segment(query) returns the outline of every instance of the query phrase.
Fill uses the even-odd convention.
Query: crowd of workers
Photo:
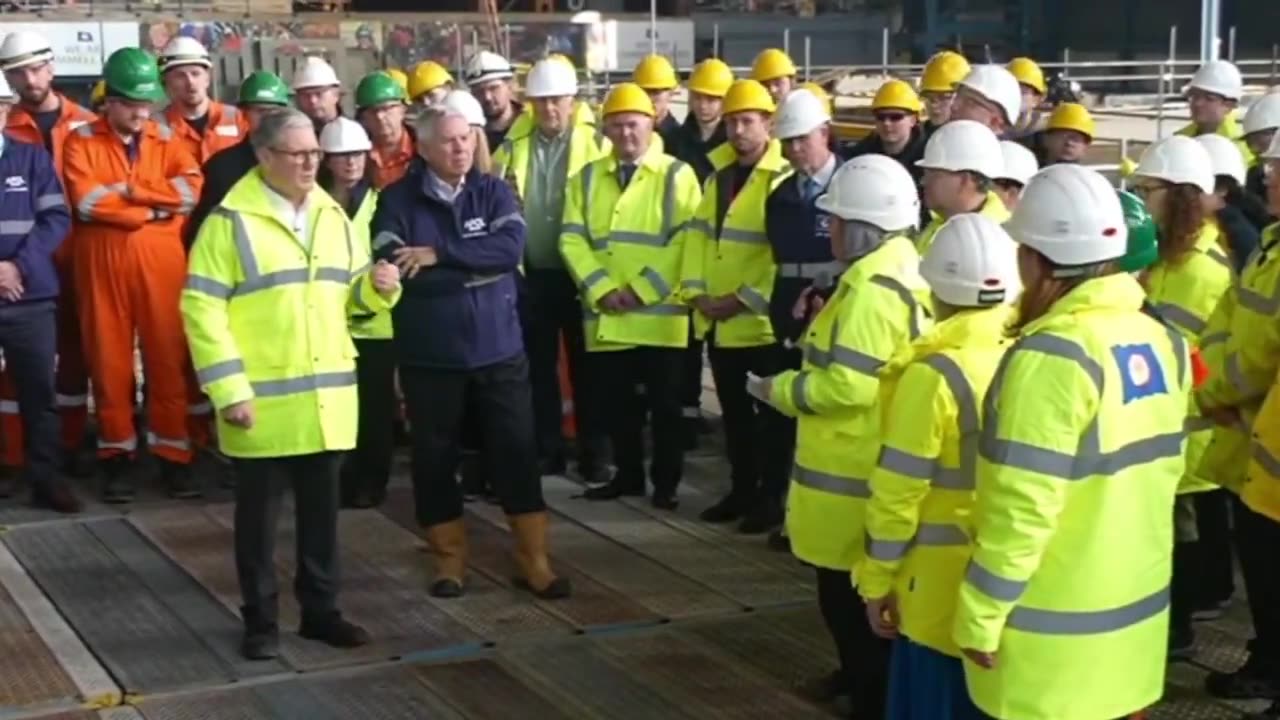
[[[1126,168],[1137,194],[1122,193],[1081,163],[1097,132],[1092,116],[1076,102],[1043,107],[1048,85],[1034,61],[974,66],[952,51],[931,58],[918,87],[889,79],[872,99],[873,133],[847,148],[832,135],[833,101],[779,50],[763,51],[744,80],[718,59],[703,60],[686,80],[690,110],[682,123],[669,110],[680,79],[665,58],[649,56],[595,108],[582,100],[573,63],[551,56],[531,67],[518,103],[515,68],[491,51],[470,58],[461,84],[435,63],[366,75],[354,89],[355,120],[341,116],[342,81],[323,59],[305,61],[290,82],[263,70],[246,77],[234,106],[210,100],[210,54],[192,38],[177,38],[155,58],[134,47],[110,55],[93,114],[52,90],[56,59],[47,38],[22,30],[0,41],[3,194],[0,239],[3,464],[23,471],[35,502],[68,513],[81,507],[63,477],[101,472],[104,501],[130,502],[139,443],[135,342],[143,362],[147,446],[175,498],[201,494],[190,467],[195,452],[214,443],[235,464],[235,558],[244,601],[244,655],[264,659],[278,653],[274,533],[285,485],[295,495],[302,636],[346,648],[370,639],[337,610],[337,509],[384,502],[397,431],[408,433],[416,517],[433,555],[432,596],[461,597],[467,590],[466,498],[489,493],[503,506],[514,534],[519,586],[549,601],[573,592],[549,564],[541,476],[567,470],[559,359],[566,355],[577,423],[576,464],[588,502],[646,495],[657,510],[676,509],[685,451],[698,442],[703,358],[709,362],[723,415],[730,491],[700,516],[768,539],[816,570],[819,604],[841,666],[804,690],[863,719],[1109,720],[1139,714],[1163,695],[1166,661],[1194,653],[1193,620],[1219,615],[1234,595],[1233,554],[1239,557],[1256,634],[1243,667],[1208,677],[1208,691],[1223,698],[1280,698],[1280,583],[1266,556],[1280,538],[1280,258],[1280,182],[1280,93],[1262,96],[1241,116],[1242,76],[1230,62],[1208,62],[1185,89],[1193,122]],[[97,428],[96,463],[82,458],[91,391]],[[1280,718],[1280,702],[1256,717]]]

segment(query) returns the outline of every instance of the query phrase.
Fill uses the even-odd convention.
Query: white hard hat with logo
[[[920,272],[936,297],[949,304],[960,307],[976,307],[1011,303],[1022,291],[1016,255],[1016,244],[999,224],[978,212],[954,215],[940,229],[921,262]]]
[[[184,36],[180,36],[169,42],[158,56],[158,66],[161,71],[186,65],[197,65],[207,68],[212,68],[212,63],[209,53],[206,47],[196,39]]]
[[[366,152],[372,149],[372,144],[366,132],[359,122],[343,117],[338,117],[324,126],[319,138],[320,145],[323,152],[333,154]]]
[[[817,128],[831,122],[831,117],[826,108],[826,104],[808,89],[797,89],[790,92],[781,103],[774,118],[773,137],[780,139],[787,139],[805,136]]]
[[[991,179],[999,177],[1004,171],[1003,156],[999,140],[990,128],[978,122],[969,120],[953,120],[938,128],[929,139],[925,148],[924,157],[916,162],[917,167],[955,172],[970,171]]]
[[[1143,151],[1133,176],[1157,179],[1174,184],[1189,184],[1197,187],[1207,194],[1214,191],[1215,182],[1211,156],[1204,146],[1192,138],[1180,135],[1174,135],[1154,143]]]
[[[1248,109],[1243,120],[1243,134],[1248,135],[1258,132],[1280,128],[1280,91],[1273,90],[1267,94],[1257,99]]]
[[[845,220],[865,222],[887,231],[893,231],[916,227],[920,218],[920,199],[914,179],[901,164],[889,157],[877,153],[854,157],[839,167],[829,184],[827,191],[816,199],[816,208]]]
[[[480,51],[472,56],[468,61],[465,68],[464,79],[470,85],[480,84],[494,80],[514,78],[514,71],[509,61],[501,55],[490,51]]]
[[[1003,161],[1003,167],[1001,172],[991,178],[993,179],[1010,180],[1025,186],[1032,176],[1039,171],[1039,164],[1035,154],[1021,144],[1013,141],[1004,140],[999,142]]]
[[[1226,176],[1232,178],[1241,186],[1245,184],[1247,176],[1247,170],[1241,150],[1230,140],[1220,135],[1214,134],[1199,135],[1194,140],[1203,146],[1210,158],[1212,171],[1215,176]]]
[[[303,63],[294,74],[292,85],[294,91],[311,88],[340,86],[341,83],[334,69],[327,61],[320,57],[310,56],[305,59]]]
[[[1123,257],[1127,249],[1127,228],[1118,195],[1110,183],[1098,172],[1073,164],[1060,163],[1049,166],[1034,175],[1023,191],[1020,201],[1004,228],[1016,242],[1034,249],[1056,265],[1068,267],[1094,265]]]
[[[469,125],[483,127],[487,122],[482,108],[479,102],[471,93],[461,90],[451,90],[443,99],[440,104],[447,108],[464,116]]]
[[[34,31],[19,30],[6,35],[0,45],[0,71],[6,71],[54,60],[54,55],[50,42],[42,35]]]
[[[1218,95],[1233,100],[1239,100],[1243,95],[1243,80],[1239,69],[1231,62],[1224,60],[1211,60],[1200,67],[1193,76],[1191,80],[1184,88],[1184,94],[1192,90],[1198,90]]]
[[[552,58],[544,58],[536,63],[530,71],[525,82],[526,87],[525,96],[531,98],[540,98],[574,96],[578,93],[578,82],[576,72],[568,63]]]
[[[1014,123],[1022,112],[1022,93],[1020,85],[1016,77],[1003,66],[987,64],[973,66],[968,75],[956,86],[966,88],[998,106],[1004,111],[1006,123]]]

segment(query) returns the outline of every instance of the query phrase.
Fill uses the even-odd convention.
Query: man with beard
[[[488,51],[481,51],[472,57],[467,65],[464,78],[474,96],[479,100],[487,120],[485,131],[489,147],[494,150],[500,146],[511,126],[523,111],[523,106],[514,100],[513,70],[509,62],[502,56]]]

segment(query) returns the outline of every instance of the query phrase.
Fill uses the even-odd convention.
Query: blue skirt
[[[988,720],[988,716],[977,709],[970,699],[967,690],[964,670],[961,660],[913,642],[901,635],[894,643],[890,667],[890,676],[886,720]]]

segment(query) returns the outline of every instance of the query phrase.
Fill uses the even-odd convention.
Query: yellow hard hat
[[[791,58],[782,50],[775,48],[769,48],[760,52],[753,61],[751,78],[761,83],[780,78],[793,76],[797,74],[797,70]]]
[[[737,112],[753,110],[760,111],[772,114],[776,109],[776,105],[772,97],[760,82],[753,79],[741,79],[733,82],[726,94],[724,100],[722,112],[726,115]]]
[[[688,89],[693,92],[714,97],[724,97],[734,80],[732,71],[726,63],[716,58],[704,60],[695,67],[688,81]]]
[[[633,73],[633,82],[645,90],[670,90],[677,87],[678,81],[675,71],[668,59],[660,55],[647,55],[636,66]]]
[[[953,92],[956,84],[963,80],[970,70],[970,63],[961,55],[952,51],[944,50],[931,57],[924,69],[920,86],[920,92]]]
[[[1092,140],[1096,133],[1095,122],[1090,113],[1083,105],[1076,103],[1062,103],[1055,108],[1048,119],[1046,127],[1047,130],[1072,130],[1082,133]]]
[[[96,106],[104,102],[106,93],[106,85],[105,80],[99,80],[94,86],[91,93],[91,105]]]
[[[547,55],[547,59],[557,61],[565,64],[576,72],[576,67],[571,59],[567,56],[561,53],[552,53]]]
[[[822,101],[827,110],[828,115],[834,115],[834,108],[833,101],[829,93],[818,83],[812,81],[808,81],[799,85],[796,89],[803,89],[810,92]]]
[[[383,71],[389,76],[408,94],[409,79],[407,74],[402,70],[398,68],[390,68]]]
[[[894,78],[882,84],[875,94],[872,104],[872,111],[889,108],[902,109],[918,114],[923,108],[922,104],[916,92],[909,83]]]
[[[1028,86],[1034,89],[1042,95],[1048,91],[1043,71],[1035,61],[1026,57],[1016,57],[1007,64],[1006,69],[1017,79],[1020,84]]]
[[[424,61],[415,66],[412,71],[407,84],[408,94],[411,99],[416,99],[424,94],[447,84],[452,84],[454,80],[449,72],[441,65],[433,61]]]
[[[627,112],[635,112],[644,114],[656,118],[656,112],[653,104],[647,92],[639,84],[628,82],[617,84],[606,96],[603,106],[602,115],[606,116],[614,113]]]

